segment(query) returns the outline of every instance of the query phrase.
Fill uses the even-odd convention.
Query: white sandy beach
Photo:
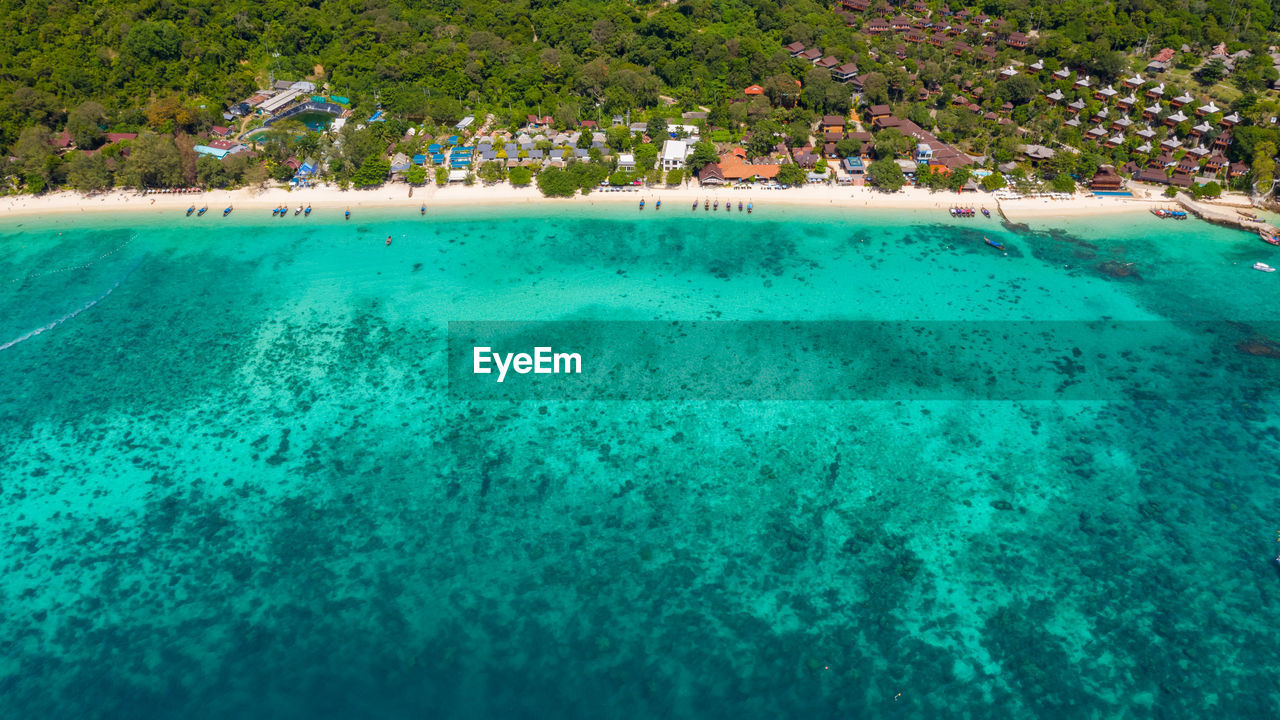
[[[1169,204],[1164,197],[1097,197],[1079,193],[1069,199],[1026,198],[998,201],[988,193],[960,195],[909,187],[895,193],[883,193],[867,187],[816,185],[787,189],[677,187],[647,188],[629,192],[598,191],[568,199],[546,198],[534,187],[516,188],[506,183],[490,186],[411,187],[402,183],[392,183],[370,190],[343,190],[330,184],[300,190],[272,189],[219,190],[200,193],[144,195],[127,189],[89,196],[67,191],[38,196],[23,195],[0,198],[0,219],[36,215],[95,212],[173,213],[207,205],[211,216],[221,215],[225,207],[233,207],[236,215],[266,212],[282,204],[292,209],[310,204],[314,213],[326,214],[333,211],[399,207],[416,210],[424,203],[428,209],[477,205],[500,206],[528,203],[569,206],[637,203],[643,197],[650,206],[659,198],[670,208],[707,198],[734,202],[751,200],[759,211],[776,205],[841,207],[886,210],[943,210],[954,205],[986,207],[995,212],[998,205],[1009,219],[1018,221],[1059,216],[1090,216],[1102,213],[1145,211],[1154,202]]]

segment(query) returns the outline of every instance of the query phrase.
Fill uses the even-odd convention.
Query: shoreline
[[[999,201],[988,193],[960,195],[909,187],[894,193],[884,193],[862,186],[808,186],[782,190],[682,187],[644,188],[626,192],[593,191],[590,195],[567,198],[546,198],[534,187],[517,188],[505,183],[491,186],[410,186],[404,183],[389,183],[370,190],[344,190],[329,184],[293,191],[281,188],[222,190],[188,193],[142,195],[135,191],[117,190],[92,196],[68,190],[40,196],[15,196],[0,198],[0,219],[64,214],[125,212],[161,215],[183,214],[188,207],[209,205],[207,216],[219,217],[228,205],[237,218],[246,213],[263,214],[280,204],[292,209],[310,204],[314,212],[396,208],[416,210],[425,203],[429,215],[432,209],[495,206],[506,207],[539,204],[546,206],[583,207],[636,204],[643,198],[650,208],[658,198],[674,207],[708,198],[722,202],[754,201],[756,207],[833,208],[880,210],[944,210],[955,205],[986,207],[998,215],[998,207],[1010,222],[1093,216],[1100,214],[1146,212],[1153,203],[1170,203],[1168,198],[1093,196],[1077,194],[1069,199],[1027,198]]]

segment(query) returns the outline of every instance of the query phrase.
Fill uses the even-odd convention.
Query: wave
[[[74,318],[80,314],[96,305],[108,296],[124,282],[141,263],[145,256],[137,259],[114,283],[98,296],[86,302],[79,307],[58,318],[15,339],[0,345],[0,351],[4,351],[29,339],[52,329]]]

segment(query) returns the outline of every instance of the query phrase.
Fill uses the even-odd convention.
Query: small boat
[[[743,211],[743,205],[742,201],[738,201],[738,211],[741,212]]]
[[[225,217],[229,215],[232,211],[233,209],[232,207],[228,207],[224,209],[223,217],[224,216]]]
[[[1258,262],[1253,265],[1253,269],[1268,273],[1275,272],[1277,268],[1274,268],[1262,262]]]
[[[273,217],[277,216],[280,212],[280,207],[278,206],[274,208],[273,209],[272,213]]]
[[[420,208],[420,215],[425,215],[426,208],[424,203]]]
[[[642,210],[645,208],[645,201],[642,197],[639,202],[639,209]]]
[[[198,217],[202,216],[206,213],[208,209],[207,205],[202,207],[198,210],[197,215]]]
[[[708,199],[704,199],[704,211],[709,210],[710,206],[710,200]]]
[[[293,216],[297,216],[300,215],[303,211],[303,206],[299,205],[295,211]]]
[[[392,243],[392,236],[389,235],[386,240],[385,243],[386,246],[390,246]]]
[[[189,217],[196,209],[194,205],[191,205],[186,212],[186,215]]]
[[[714,210],[718,211],[719,204],[719,200],[718,199],[714,202],[713,206]]]
[[[655,205],[655,210],[660,210],[661,206],[661,200],[660,198],[656,200]]]
[[[1260,238],[1265,242],[1272,245],[1280,246],[1280,235],[1260,234]]]
[[[749,201],[748,200],[747,209],[748,214],[751,214],[753,209],[753,203]]]
[[[983,207],[981,211],[984,216],[989,219],[991,217],[991,213],[990,212],[987,208]]]
[[[1003,242],[984,237],[984,241],[990,246],[996,249],[1001,251],[1005,250],[1005,246]]]
[[[304,217],[306,217],[310,215],[312,209],[310,204],[308,204],[304,211]]]
[[[349,221],[351,213],[349,209],[348,208],[345,212],[345,219]]]
[[[692,210],[695,210],[696,212],[697,204],[696,199],[695,199],[692,204]]]

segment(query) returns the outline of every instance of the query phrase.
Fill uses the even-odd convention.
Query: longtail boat
[[[710,209],[710,202],[709,197],[708,199],[704,199],[704,211],[706,211]]]
[[[308,204],[304,211],[304,217],[308,217],[310,214],[312,209],[310,204]]]
[[[660,210],[661,206],[661,200],[660,198],[656,200],[655,205],[655,210]]]
[[[278,215],[280,211],[280,210],[279,206],[275,206],[277,207],[273,208],[272,215],[274,217]]]
[[[346,209],[344,218],[349,221],[351,213],[349,209]]]
[[[194,205],[192,205],[187,209],[186,214],[189,217],[196,209]]]
[[[738,201],[738,211],[741,212],[743,211],[743,205],[742,201]]]
[[[420,215],[425,215],[426,208],[424,203],[420,208]]]
[[[229,215],[232,212],[233,208],[232,206],[228,206],[228,207],[224,209],[223,217],[224,216],[225,217]]]
[[[989,219],[991,217],[991,213],[990,212],[987,208],[983,207],[981,211],[984,216]]]
[[[642,211],[645,207],[645,201],[642,197],[639,202],[639,210],[641,210]]]
[[[990,246],[996,249],[1001,251],[1005,250],[1005,246],[1003,242],[984,237],[984,241]]]
[[[753,209],[753,203],[750,201],[748,201],[747,206],[747,210],[748,214],[751,214]]]
[[[302,213],[304,209],[302,205],[299,205],[295,211],[293,216],[297,216]]]
[[[202,216],[206,213],[208,209],[208,208],[207,204],[198,210],[197,215],[198,217]]]

